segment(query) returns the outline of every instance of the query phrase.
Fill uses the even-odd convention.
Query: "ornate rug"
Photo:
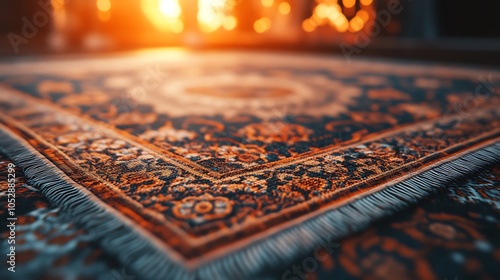
[[[247,278],[286,263],[308,252],[329,239],[341,238],[401,209],[452,183],[500,161],[499,71],[408,63],[385,63],[377,61],[354,61],[350,63],[329,57],[247,53],[159,53],[102,58],[5,63],[0,66],[0,150],[24,170],[28,181],[65,214],[89,233],[106,252],[143,279],[200,279]]]
[[[486,169],[469,179],[447,185],[435,194],[428,196],[417,205],[401,211],[395,215],[375,223],[360,233],[338,240],[333,240],[328,247],[321,245],[284,265],[275,267],[251,279],[361,279],[499,279],[500,272],[497,268],[500,261],[500,241],[497,237],[500,230],[500,165]],[[16,168],[17,186],[16,196],[19,225],[17,229],[18,243],[16,254],[17,267],[14,278],[8,270],[0,270],[0,279],[72,279],[127,280],[142,279],[140,275],[134,274],[129,268],[121,266],[114,256],[106,254],[88,232],[79,228],[62,214],[60,209],[51,206],[38,189],[30,185],[21,170]],[[12,161],[0,154],[0,201],[8,201],[8,166]],[[1,228],[0,235],[3,241],[0,245],[1,252],[8,251],[9,229]],[[3,221],[9,216],[3,207],[0,211],[0,217]]]

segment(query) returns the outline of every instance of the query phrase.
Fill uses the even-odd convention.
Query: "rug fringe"
[[[80,225],[92,235],[92,239],[99,243],[106,252],[117,258],[120,263],[137,275],[145,275],[147,279],[194,279],[194,274],[187,271],[177,262],[170,258],[136,231],[132,225],[125,223],[125,219],[117,217],[120,213],[111,209],[91,193],[70,178],[36,150],[27,142],[0,124],[0,151],[21,167],[29,183],[40,190],[46,197],[52,205],[60,208],[63,215],[71,218],[72,221]],[[154,262],[156,267],[151,267]],[[163,276],[158,278],[159,274]]]
[[[242,279],[265,269],[271,269],[281,265],[291,265],[290,262],[310,252],[324,241],[331,242],[343,237],[350,233],[364,229],[371,223],[377,220],[390,215],[412,204],[440,189],[452,183],[465,179],[471,174],[480,172],[483,168],[500,162],[500,141],[491,145],[479,150],[471,152],[459,158],[446,162],[403,181],[339,207],[291,228],[280,232],[223,258],[214,261],[199,269],[198,276],[209,275],[206,279],[237,279]],[[283,272],[290,268],[285,267]]]
[[[375,220],[390,215],[454,181],[460,180],[473,173],[479,172],[483,167],[500,162],[500,143],[498,142],[479,150],[471,152],[459,158],[449,161],[374,193],[368,195],[268,237],[237,251],[211,261],[194,270],[187,270],[178,262],[174,260],[137,231],[134,226],[117,217],[117,213],[75,182],[21,138],[0,124],[0,151],[4,153],[23,169],[30,183],[41,190],[51,203],[61,208],[63,213],[85,228],[106,251],[116,257],[125,266],[142,279],[246,279],[266,269],[272,269],[278,266],[285,265],[304,254],[310,253],[314,248],[324,242],[326,236],[327,243],[338,239],[354,231],[361,230]]]

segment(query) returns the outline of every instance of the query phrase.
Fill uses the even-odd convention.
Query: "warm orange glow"
[[[314,11],[314,14],[318,16],[318,17],[323,19],[328,17],[328,8],[331,7],[326,5],[326,4],[320,4],[317,6],[316,7]]]
[[[289,3],[287,2],[283,2],[279,4],[278,9],[281,14],[286,15],[290,13],[291,9],[291,7]]]
[[[97,0],[97,2],[96,4],[99,11],[104,12],[109,11],[111,7],[111,3],[110,0]]]
[[[237,19],[233,16],[229,16],[225,18],[223,24],[224,29],[229,30],[233,30],[237,25]]]
[[[332,25],[333,23],[334,27],[338,29],[339,26],[344,26],[347,21],[347,19],[346,18],[342,16],[339,16],[334,19],[336,20],[332,20]],[[342,27],[341,29],[343,29]]]
[[[261,0],[261,4],[265,7],[270,7],[274,4],[274,0]]]
[[[314,14],[308,19],[312,25],[314,25],[315,28],[324,24],[325,24],[326,20],[325,18],[319,17],[316,13],[312,13]]]
[[[197,17],[200,28],[203,32],[209,33],[217,30],[222,27],[227,30],[231,30],[236,27],[237,21],[234,17],[230,15],[237,3],[237,0],[198,0],[198,13]]]
[[[104,12],[100,11],[99,10],[98,15],[99,20],[104,21],[109,21],[111,16],[111,13],[108,11]]]
[[[56,29],[61,29],[65,26],[67,17],[66,16],[65,5],[65,1],[55,0],[51,0],[52,10],[53,8],[54,14],[54,24]]]
[[[58,12],[64,9],[65,5],[65,1],[53,0],[51,0],[51,4],[54,11],[54,12]]]
[[[143,11],[146,16],[152,23],[157,29],[163,32],[168,32],[179,33],[183,31],[184,25],[181,19],[182,11],[178,0],[141,0],[141,7]]]
[[[346,32],[348,30],[349,26],[349,25],[348,21],[344,18],[342,18],[336,25],[337,30],[340,32]]]
[[[179,21],[174,22],[170,27],[170,30],[175,33],[181,33],[183,31],[184,27],[184,26],[183,22],[179,20]]]
[[[368,6],[372,4],[373,2],[373,0],[360,0],[361,5],[366,6]]]
[[[373,0],[360,0],[363,7],[357,8],[356,5],[356,0],[317,0],[318,4],[314,9],[311,17],[303,22],[302,27],[305,32],[312,32],[317,26],[329,25],[334,28],[339,32],[359,32],[369,20],[373,11]],[[340,1],[342,2],[344,9],[339,5]]]
[[[356,16],[361,18],[365,23],[368,22],[368,21],[370,17],[368,13],[364,10],[359,10],[356,15]]]
[[[222,24],[221,20],[214,12],[209,9],[200,9],[198,12],[197,19],[200,27],[202,31],[207,33],[217,31],[215,30],[219,29]]]
[[[307,32],[311,32],[315,30],[316,26],[312,20],[308,19],[307,19],[303,21],[302,25],[303,29]]]
[[[328,19],[332,22],[335,22],[340,20],[346,17],[342,14],[341,10],[337,9],[334,7],[330,7],[327,12],[328,15],[327,18]]]
[[[111,14],[110,10],[111,8],[111,4],[110,0],[97,0],[96,4],[98,11],[98,16],[99,20],[104,21],[109,21]]]
[[[265,17],[264,18],[258,19],[258,20],[254,22],[254,30],[258,33],[262,33],[268,30],[271,26],[271,22],[269,18]]]
[[[363,19],[357,16],[355,16],[355,17],[351,19],[350,24],[350,31],[352,32],[356,32],[362,29],[363,28],[365,21],[364,23]]]
[[[179,4],[176,0],[163,0],[159,2],[159,7],[162,14],[169,18],[176,18],[180,17],[181,13],[181,8]]]
[[[358,32],[363,29],[367,22],[374,17],[374,0],[316,0],[317,4],[313,11],[312,16],[302,22],[302,29],[307,32],[312,32],[321,26],[330,26],[339,32]],[[233,14],[235,7],[241,0],[198,0],[198,11],[196,16],[199,28],[202,32],[209,33],[222,29],[230,31],[235,29],[238,24],[238,19]],[[159,31],[181,33],[184,28],[182,8],[180,4],[180,0],[141,0],[141,7],[146,16]],[[282,15],[288,15],[293,11],[289,0],[259,0],[263,7],[272,8],[274,13],[276,11]],[[270,18],[268,18],[270,10],[263,8],[263,17],[254,22],[254,30],[258,33],[263,33],[270,29],[272,24]],[[111,4],[110,0],[96,0],[99,13],[99,19],[103,21],[109,20]],[[50,0],[60,5],[61,0]]]
[[[350,8],[354,7],[354,6],[356,2],[356,0],[342,0],[342,2],[345,8]]]

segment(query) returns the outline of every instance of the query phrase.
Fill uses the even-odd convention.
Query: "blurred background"
[[[15,0],[0,0],[0,57],[10,58],[22,55],[64,53],[99,53],[157,47],[180,47],[190,49],[273,49],[322,53],[337,53],[358,56],[392,57],[465,63],[500,65],[500,1],[472,0]]]

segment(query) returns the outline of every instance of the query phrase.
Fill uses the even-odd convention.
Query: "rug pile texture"
[[[348,237],[346,243],[338,242],[343,254],[317,260],[317,268],[305,267],[305,273],[320,274],[335,269],[334,274],[361,277],[366,269],[376,269],[369,261],[357,262],[356,246],[368,247],[381,246],[385,251],[409,258],[420,251],[405,247],[428,238],[415,224],[423,223],[432,233],[444,238],[459,236],[499,258],[497,246],[484,241],[467,219],[498,219],[498,164],[500,157],[500,85],[500,71],[423,64],[370,61],[353,61],[317,56],[247,53],[155,53],[105,58],[18,62],[0,65],[0,148],[4,162],[11,161],[24,172],[18,183],[18,191],[29,197],[31,188],[45,201],[36,209],[26,211],[38,217],[51,215],[43,203],[54,205],[66,219],[53,227],[75,242],[88,243],[86,254],[97,256],[120,273],[122,267],[140,279],[245,279],[270,272],[289,280],[301,275],[286,267],[289,263],[311,255],[316,246]],[[465,204],[471,196],[491,207],[477,216],[462,217],[452,205],[450,214],[433,213],[435,204],[430,202],[408,214],[402,211],[437,192],[456,185],[457,191],[449,191],[446,201]],[[371,228],[378,237],[352,236],[378,220],[399,213],[398,220]],[[437,275],[429,260],[413,260],[424,280]],[[473,267],[479,260],[467,260],[460,251],[470,247],[449,244],[441,248],[458,250],[452,257]],[[411,237],[412,241],[386,237],[385,227]],[[489,180],[490,187],[487,191],[469,186],[480,180]],[[452,232],[444,224],[451,219],[463,232]],[[399,262],[397,257],[386,256],[385,262]],[[400,268],[401,278],[412,270]],[[462,180],[483,174],[472,182]]]

